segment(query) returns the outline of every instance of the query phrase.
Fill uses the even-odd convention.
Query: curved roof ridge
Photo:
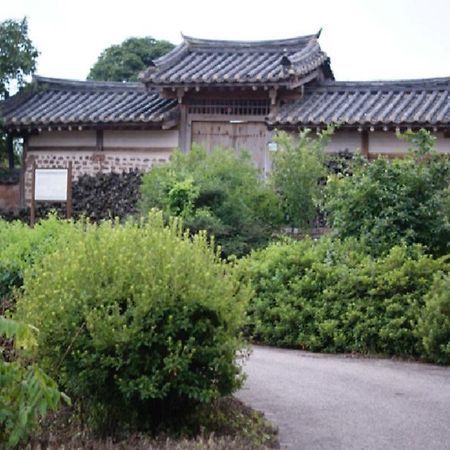
[[[40,86],[46,86],[57,89],[104,89],[127,90],[145,90],[145,85],[140,82],[127,82],[107,81],[85,80],[81,80],[57,78],[46,77],[37,75],[33,75],[32,80],[33,84]]]
[[[376,85],[405,83],[406,84],[431,83],[450,83],[450,76],[445,77],[418,78],[404,79],[392,79],[358,80],[351,80],[347,81],[333,80],[325,81],[321,82],[321,85],[354,85],[371,84]]]
[[[278,46],[276,47],[303,45],[310,40],[318,37],[318,33],[315,34],[299,36],[291,38],[281,39],[259,40],[220,40],[197,38],[182,34],[184,43],[191,47],[201,46],[199,47],[208,46],[230,47],[233,48],[238,47],[249,48],[253,48],[271,46]]]
[[[284,39],[247,41],[202,39],[184,35],[182,43],[165,55],[153,61],[148,68],[141,73],[139,78],[148,86],[181,86],[205,84],[209,85],[213,82],[220,85],[263,83],[291,84],[298,81],[293,78],[312,73],[322,66],[326,77],[333,77],[329,64],[329,58],[321,49],[318,41],[319,33]],[[257,71],[253,70],[249,71],[256,57],[260,57],[263,53],[267,56],[257,67]],[[278,70],[274,71],[274,60],[271,55],[279,55]],[[191,69],[198,61],[202,61],[194,76]],[[294,66],[289,70],[285,70],[285,63]]]

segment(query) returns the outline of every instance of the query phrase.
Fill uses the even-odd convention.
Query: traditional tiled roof
[[[10,98],[0,106],[0,115],[3,122],[3,127],[7,129],[20,129],[35,128],[43,126],[74,126],[121,125],[161,124],[165,120],[175,116],[177,111],[176,100],[162,99],[157,92],[149,92],[142,83],[127,83],[65,80],[39,77],[34,77],[31,89],[20,93]]]
[[[282,84],[291,85],[299,82],[303,78],[314,73],[319,67],[323,68],[326,77],[333,78],[327,55],[322,51],[318,42],[319,34],[283,40],[257,41],[228,41],[206,40],[183,36],[183,43],[167,54],[154,61],[152,65],[141,74],[141,80],[150,85],[165,86],[235,85]]]
[[[303,97],[286,103],[276,112],[268,117],[268,123],[275,126],[279,125],[286,126],[317,126],[333,123],[341,124],[345,126],[356,126],[360,125],[371,126],[429,126],[450,125],[450,78],[434,78],[436,79],[360,82],[326,82],[305,88]]]

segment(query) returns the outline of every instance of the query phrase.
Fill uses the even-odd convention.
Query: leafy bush
[[[41,369],[35,365],[20,360],[14,361],[7,361],[4,357],[1,339],[14,339],[17,345],[27,347],[33,344],[33,329],[28,326],[0,316],[0,443],[3,448],[16,448],[20,442],[26,440],[38,423],[38,419],[44,416],[50,410],[55,410],[60,403],[61,398],[70,401],[65,395],[60,393],[55,382]]]
[[[425,308],[422,316],[419,322],[418,336],[422,338],[426,354],[429,359],[444,364],[450,364],[450,278],[449,274],[440,273],[435,276],[434,282],[425,300]]]
[[[181,231],[180,222],[174,221],[165,228],[161,214],[152,212],[146,221],[124,224],[105,222],[98,226],[87,225],[83,235],[75,235],[67,245],[48,255],[33,270],[25,272],[24,295],[18,302],[17,316],[39,328],[37,356],[39,361],[73,399],[80,402],[92,425],[106,431],[123,423],[139,427],[155,427],[189,413],[198,405],[207,403],[236,389],[240,383],[240,370],[236,361],[236,353],[243,345],[238,335],[248,290],[239,284],[231,268],[219,259],[209,247],[204,233],[191,238]]]
[[[324,238],[318,242],[307,240],[293,243],[275,244],[262,251],[256,252],[241,263],[242,275],[252,281],[255,291],[255,297],[249,305],[249,331],[256,340],[275,345],[294,347],[317,351],[340,352],[382,353],[392,355],[419,356],[426,354],[416,333],[418,322],[424,311],[424,296],[428,292],[434,273],[439,270],[448,272],[447,264],[423,254],[418,247],[396,246],[386,256],[376,259],[367,255],[367,250],[362,244],[352,240],[344,242]]]
[[[284,132],[279,132],[276,138],[280,150],[273,154],[272,165],[271,182],[280,199],[285,215],[286,223],[290,226],[306,230],[310,229],[316,216],[321,192],[320,179],[325,176],[326,170],[324,163],[324,148],[334,128],[330,128],[314,138],[309,137],[310,129],[300,133],[298,140],[294,141],[291,135]]]
[[[14,289],[22,286],[23,280],[23,273],[25,269],[40,261],[44,255],[53,251],[66,242],[71,239],[74,233],[81,230],[81,226],[73,223],[59,220],[54,216],[49,216],[49,218],[40,222],[32,229],[26,225],[18,221],[10,223],[0,219],[0,303],[4,297],[10,297]]]
[[[238,154],[232,150],[216,149],[209,154],[202,148],[195,146],[190,153],[175,152],[172,156],[169,164],[153,168],[150,172],[143,177],[141,210],[144,214],[154,207],[162,209],[166,214],[183,217],[185,225],[194,233],[200,230],[206,230],[210,235],[214,235],[217,243],[221,245],[223,255],[227,256],[233,254],[240,256],[247,253],[253,248],[263,246],[268,242],[275,227],[280,223],[281,214],[275,194],[266,186],[246,153]]]
[[[437,256],[444,255],[450,252],[450,192],[448,188],[450,177],[450,165],[448,158],[427,153],[430,143],[426,140],[427,135],[424,131],[418,137],[413,135],[414,142],[421,143],[422,149],[402,160],[393,160],[379,159],[356,170],[352,177],[334,177],[328,182],[326,207],[332,228],[339,237],[344,238],[351,236],[364,238],[374,254],[383,254],[393,246],[403,242],[408,244],[419,243],[426,247],[428,251]]]

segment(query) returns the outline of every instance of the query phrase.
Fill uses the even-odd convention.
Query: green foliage
[[[216,149],[209,154],[202,147],[195,146],[189,153],[174,152],[168,165],[155,167],[143,177],[141,210],[144,214],[152,208],[160,208],[168,215],[182,216],[187,227],[194,233],[200,230],[206,230],[210,235],[214,235],[217,243],[221,245],[223,255],[228,256],[232,254],[239,256],[247,253],[253,248],[264,245],[268,242],[273,231],[280,222],[281,215],[276,196],[260,177],[259,173],[246,153],[238,154],[232,150]]]
[[[151,37],[147,37],[141,38],[133,37],[127,39],[119,45],[113,45],[104,50],[100,55],[97,61],[89,72],[88,79],[96,80],[115,81],[137,81],[139,73],[150,65],[152,60],[164,55],[174,48],[174,45],[167,41],[163,40],[158,41]]]
[[[397,246],[391,249],[386,256],[377,259],[367,255],[367,249],[355,240],[339,241],[324,238],[317,242],[306,240],[300,242],[271,245],[267,249],[254,253],[242,263],[241,268],[244,277],[252,281],[256,296],[249,306],[249,331],[257,341],[275,345],[294,347],[316,351],[376,353],[410,356],[429,356],[416,334],[419,319],[423,314],[425,305],[424,296],[428,291],[435,272],[439,270],[448,273],[448,265],[443,261],[435,260],[424,254],[416,247]]]
[[[35,71],[38,52],[34,47],[28,35],[28,26],[27,19],[25,18],[20,21],[12,20],[6,20],[0,23],[0,101],[8,97],[11,86],[21,88],[24,84],[26,76],[31,75]],[[7,143],[5,133],[0,131],[0,166],[6,163],[7,157]],[[0,116],[0,129],[2,124]]]
[[[306,130],[300,133],[298,140],[293,140],[292,136],[284,132],[279,132],[276,138],[280,150],[273,154],[271,182],[281,201],[287,222],[291,226],[305,230],[310,230],[316,214],[320,198],[321,188],[319,182],[320,178],[324,177],[326,172],[324,164],[324,148],[334,130],[332,127],[318,134],[316,138],[310,137],[310,130]]]
[[[449,274],[437,273],[434,282],[425,300],[425,308],[422,316],[419,322],[418,336],[422,338],[427,357],[431,360],[444,364],[450,364],[450,278]]]
[[[446,157],[427,153],[431,143],[430,136],[425,132],[413,136],[414,141],[422,146],[416,152],[407,158],[393,160],[379,159],[370,164],[365,164],[355,171],[352,177],[332,177],[327,186],[326,207],[333,230],[341,238],[352,236],[365,239],[374,254],[383,254],[393,246],[402,242],[409,244],[419,243],[426,247],[428,251],[435,255],[444,255],[450,251],[450,192],[448,188],[450,176],[450,163]]]
[[[0,99],[6,97],[9,91],[10,84],[13,80],[20,88],[24,83],[24,78],[34,72],[36,65],[36,60],[38,56],[38,52],[34,47],[28,35],[28,26],[27,19],[25,18],[20,21],[11,20],[7,20],[0,23]]]
[[[204,233],[191,238],[182,232],[179,220],[164,227],[161,213],[151,212],[146,221],[124,224],[105,222],[98,226],[86,224],[82,235],[75,234],[67,244],[44,258],[31,270],[25,272],[24,295],[18,302],[17,316],[39,328],[37,356],[42,367],[47,370],[73,399],[79,401],[92,425],[106,432],[121,424],[154,428],[169,421],[176,421],[200,404],[204,404],[233,391],[239,386],[241,378],[235,355],[243,344],[237,333],[242,322],[244,304],[249,296],[247,288],[239,284],[230,266],[219,260],[209,246]]]
[[[49,410],[55,410],[59,405],[62,397],[69,403],[68,397],[60,393],[55,382],[39,367],[21,360],[13,361],[6,361],[3,356],[4,349],[1,342],[1,338],[14,339],[17,347],[28,348],[34,344],[35,340],[34,334],[36,330],[29,326],[0,316],[0,443],[3,448],[16,448],[19,443],[27,439],[30,434],[37,425],[40,418],[44,417]]]
[[[81,224],[76,225],[70,222],[60,221],[54,216],[49,216],[49,218],[40,222],[32,229],[26,225],[18,221],[9,223],[0,219],[0,303],[2,298],[11,296],[14,289],[22,286],[24,270],[39,262],[42,257],[68,242],[76,232],[80,232],[82,227]]]

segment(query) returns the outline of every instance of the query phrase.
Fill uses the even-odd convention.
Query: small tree
[[[449,187],[450,165],[446,156],[438,156],[431,151],[433,140],[427,131],[423,130],[416,134],[409,133],[403,137],[414,145],[407,158],[393,160],[379,159],[372,163],[363,165],[357,169],[352,177],[331,177],[327,187],[326,208],[329,214],[330,223],[336,234],[343,238],[351,236],[365,239],[376,255],[387,252],[391,247],[401,242],[423,244],[433,255],[443,255],[450,251],[450,194]]]
[[[305,230],[310,229],[316,216],[321,190],[319,179],[325,176],[326,170],[324,163],[324,149],[335,128],[330,127],[316,135],[318,136],[314,138],[310,136],[311,130],[306,130],[300,133],[298,140],[294,140],[291,135],[281,132],[277,134],[276,139],[280,149],[273,156],[271,182],[281,201],[288,225]]]

